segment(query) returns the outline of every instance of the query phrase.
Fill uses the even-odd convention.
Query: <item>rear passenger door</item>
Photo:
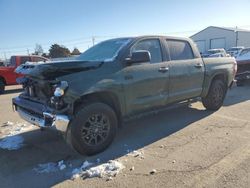
[[[167,39],[166,44],[169,52],[170,60],[170,65],[169,72],[170,76],[169,93],[169,98],[168,102],[173,102],[183,100],[190,98],[199,96],[201,94],[204,77],[204,65],[200,57],[195,57],[191,46],[188,41],[183,40],[179,40]]]

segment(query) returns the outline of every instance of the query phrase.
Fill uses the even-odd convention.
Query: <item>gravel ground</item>
[[[249,187],[250,181],[250,83],[242,87],[234,87],[228,93],[223,107],[218,112],[210,112],[205,110],[200,102],[167,110],[127,123],[119,132],[113,144],[104,152],[93,157],[80,156],[67,146],[59,133],[49,130],[41,131],[37,128],[26,123],[22,120],[12,111],[11,98],[18,95],[20,88],[16,86],[8,87],[6,94],[0,96],[0,146],[8,141],[13,144],[12,140],[18,136],[22,142],[20,146],[13,149],[0,148],[0,187],[72,187],[233,187]],[[120,171],[113,176],[105,175],[101,177],[87,178],[78,177],[72,181],[72,171],[81,167],[84,161],[86,165],[82,169],[83,173],[90,168],[94,169],[109,164],[110,160],[119,162],[116,164],[124,166]]]

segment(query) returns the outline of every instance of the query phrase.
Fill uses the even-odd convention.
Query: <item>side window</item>
[[[28,57],[23,56],[25,57],[21,57],[21,59],[20,63],[23,64],[27,62],[27,61],[31,61],[30,57],[26,56]]]
[[[16,66],[16,57],[15,56],[11,56],[9,64],[9,66]]]
[[[150,52],[151,58],[151,63],[157,63],[162,62],[162,56],[160,42],[158,39],[146,39],[148,40],[143,40],[139,42],[132,47],[132,52],[142,50],[146,50]]]
[[[191,48],[189,43],[187,41],[171,40],[167,40],[167,42],[169,50],[171,60],[178,60],[193,59],[194,57],[193,52]]]

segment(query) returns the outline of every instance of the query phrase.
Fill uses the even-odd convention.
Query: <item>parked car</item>
[[[221,48],[222,49],[212,49],[208,50],[206,57],[227,57],[230,55],[226,53],[225,49]]]
[[[23,76],[20,74],[18,74],[13,71],[20,65],[23,64],[28,61],[37,62],[43,61],[47,61],[49,59],[39,56],[35,56],[31,55],[33,56],[12,56],[8,65],[9,66],[6,66],[0,67],[0,94],[2,94],[4,92],[5,88],[5,86],[9,85],[13,85],[17,84],[16,80],[17,78]]]
[[[243,51],[244,47],[243,46],[240,46],[236,47],[232,47],[227,50],[227,53],[231,55],[233,57],[237,57],[240,53],[242,49]]]
[[[250,79],[250,48],[244,48],[237,57],[236,59],[238,68],[236,76],[237,84],[238,86],[242,86],[246,80]]]
[[[81,154],[93,155],[106,149],[112,142],[121,123],[126,119],[165,107],[170,104],[194,98],[201,97],[203,105],[209,110],[217,110],[222,106],[228,87],[232,84],[236,71],[237,65],[234,58],[208,58],[202,59],[196,46],[191,39],[160,36],[145,36],[141,37],[121,38],[108,40],[97,44],[80,55],[78,60],[66,62],[50,63],[32,66],[23,65],[17,68],[16,73],[26,75],[22,83],[25,89],[18,97],[13,98],[13,105],[15,109],[24,120],[41,127],[53,127],[63,132],[67,141]]]

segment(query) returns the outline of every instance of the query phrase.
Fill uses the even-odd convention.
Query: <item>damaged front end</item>
[[[18,79],[18,82],[23,85],[24,91],[17,97],[12,99],[13,104],[14,108],[19,114],[22,118],[32,124],[36,125],[40,127],[54,127],[64,133],[67,129],[68,124],[70,120],[69,116],[65,115],[70,107],[63,100],[63,95],[67,88],[67,82],[49,81],[37,80],[26,77]]]
[[[17,97],[12,99],[14,108],[24,120],[41,127],[55,127],[59,130],[65,132],[74,111],[74,103],[81,95],[86,90],[101,79],[103,75],[95,71],[103,65],[103,62],[71,61],[73,62],[58,62],[35,65],[31,64],[24,64],[16,69],[17,73],[24,75],[24,77],[17,80],[18,83],[23,85],[24,91]],[[105,70],[105,74],[109,74],[114,69],[110,68]],[[93,72],[96,72],[94,78],[93,76]],[[81,80],[85,80],[84,84]]]
[[[12,99],[12,101],[14,108],[19,114],[21,118],[32,124],[43,128],[50,127],[54,127],[58,130],[64,132],[66,132],[70,120],[69,116],[61,114],[55,114],[52,109],[48,108],[44,105],[36,102],[30,101],[21,97],[17,97]]]
[[[23,74],[26,76],[17,79],[18,83],[23,85],[23,92],[17,97],[12,99],[12,103],[14,108],[19,114],[21,118],[34,125],[41,127],[54,127],[62,132],[66,132],[70,119],[70,104],[66,103],[63,98],[68,88],[68,83],[65,81],[60,81],[55,78],[52,79],[53,76],[50,76],[49,79],[41,78],[43,77],[45,70],[43,66],[39,71],[37,66],[33,65],[29,65],[20,67],[15,71]],[[51,72],[51,67],[48,67]],[[56,73],[52,75],[56,76]],[[35,77],[34,72],[36,72]],[[40,71],[40,74],[37,72]]]

